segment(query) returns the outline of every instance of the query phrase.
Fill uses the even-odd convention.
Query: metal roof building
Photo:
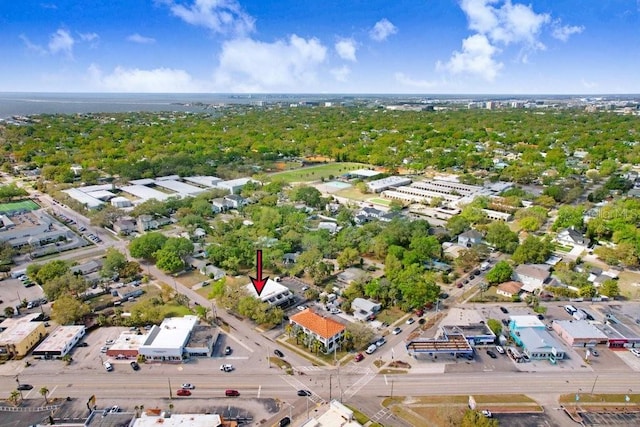
[[[174,180],[157,180],[156,183],[157,186],[168,189],[177,193],[183,197],[194,196],[203,192],[206,191],[205,189],[188,184],[180,181]]]
[[[130,194],[137,197],[143,201],[154,199],[160,201],[164,201],[172,197],[176,197],[179,195],[168,194],[143,185],[129,185],[121,188],[122,191]]]
[[[43,342],[34,349],[33,354],[35,356],[41,356],[47,359],[64,357],[65,355],[69,353],[85,334],[85,327],[82,325],[70,325],[68,326],[60,326],[54,330],[52,334],[47,337]]]
[[[62,191],[78,202],[85,206],[89,209],[94,209],[98,208],[104,204],[104,202],[76,188],[70,188],[72,189],[62,190]]]

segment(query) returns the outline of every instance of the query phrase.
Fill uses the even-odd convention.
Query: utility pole
[[[595,379],[592,387],[590,395],[591,394],[595,393],[594,392],[595,387],[598,379],[599,377],[599,375],[597,375]]]
[[[329,400],[331,403],[332,397],[332,376],[330,373],[329,378]]]
[[[390,397],[393,398],[393,388],[394,382],[392,378],[391,381],[391,388]]]
[[[170,379],[168,376],[168,380],[169,394],[169,398],[172,399],[172,391]]]

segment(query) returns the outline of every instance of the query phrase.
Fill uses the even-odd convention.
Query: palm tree
[[[47,395],[48,397],[49,389],[45,386],[44,386],[40,388],[39,393],[43,396],[45,400],[45,404],[48,404],[48,400]]]
[[[11,392],[9,397],[8,400],[11,403],[15,406],[18,406],[18,403],[21,399],[21,395],[19,391],[15,390]]]

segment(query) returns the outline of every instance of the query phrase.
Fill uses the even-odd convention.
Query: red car
[[[189,396],[191,395],[191,391],[186,389],[178,389],[176,394],[178,395],[176,396]]]
[[[417,309],[415,313],[417,317],[422,317],[424,315],[424,311],[421,309]]]
[[[359,353],[355,356],[354,360],[357,362],[362,361],[364,359],[364,355],[361,353]]]

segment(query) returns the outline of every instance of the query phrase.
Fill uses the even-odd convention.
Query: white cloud
[[[246,38],[230,40],[223,44],[219,60],[219,66],[215,73],[215,80],[219,90],[231,92],[254,92],[298,90],[301,86],[308,87],[317,80],[316,74],[318,65],[325,61],[327,50],[316,38],[304,39],[294,34],[287,40],[279,40],[273,43],[267,43]]]
[[[183,1],[179,0],[157,0],[161,3],[167,4],[173,14],[191,25],[202,26],[218,33],[233,33],[237,35],[244,35],[254,31],[255,19],[245,12],[236,0],[194,0],[191,4],[185,5]]]
[[[531,52],[538,50],[545,50],[545,46],[539,39],[543,27],[551,22],[551,16],[546,13],[536,13],[531,5],[515,4],[510,0],[460,0],[460,7],[467,16],[469,29],[476,33],[463,40],[462,51],[453,52],[451,57],[445,65],[438,61],[438,67],[454,73],[466,73],[478,75],[492,82],[503,65],[494,58],[501,50],[499,46],[515,45],[519,47],[517,57],[519,61],[526,63]]]
[[[339,56],[343,59],[353,61],[357,61],[356,56],[356,42],[352,39],[342,39],[335,43],[335,49]]]
[[[437,67],[448,71],[454,74],[468,73],[479,76],[488,81],[493,81],[504,64],[495,61],[494,56],[498,51],[496,47],[492,45],[486,36],[481,34],[475,34],[463,40],[461,52],[455,51],[448,62],[444,64],[438,62]]]
[[[436,82],[423,80],[416,80],[408,76],[401,72],[396,72],[394,75],[396,81],[401,84],[412,88],[423,89],[432,89],[438,85]]]
[[[530,5],[514,4],[510,0],[506,0],[501,7],[495,7],[491,5],[499,2],[499,0],[462,0],[461,5],[463,12],[467,15],[469,22],[469,28],[481,34],[485,34],[494,43],[499,42],[507,45],[513,43],[524,43],[534,47],[543,47],[537,39],[543,24],[549,23],[551,18],[549,14],[538,14],[533,11]]]
[[[27,49],[40,54],[45,54],[47,53],[46,49],[45,49],[41,46],[32,42],[31,41],[26,35],[22,34],[19,37],[25,45]]]
[[[203,89],[186,71],[177,69],[161,68],[147,70],[134,68],[130,69],[118,66],[109,74],[103,74],[99,67],[93,64],[88,69],[90,80],[101,90],[119,92],[156,92],[161,93],[184,92],[199,92]]]
[[[597,87],[598,85],[597,83],[585,80],[583,77],[581,80],[581,84],[587,89],[593,89]]]
[[[73,46],[75,42],[73,38],[67,30],[59,29],[50,36],[49,45],[48,43],[49,52],[53,54],[62,53],[69,57],[72,57]]]
[[[91,42],[95,41],[99,39],[99,35],[96,33],[78,33],[79,36],[82,41]]]
[[[332,74],[336,81],[346,83],[351,72],[351,69],[347,66],[345,65],[339,68],[331,69],[330,72]]]
[[[153,38],[144,36],[137,33],[136,33],[129,35],[126,40],[136,43],[143,44],[152,44],[156,42],[157,41]]]
[[[386,40],[389,36],[397,33],[397,28],[390,21],[385,18],[383,18],[375,24],[369,33],[370,38],[376,41],[382,41]]]
[[[585,28],[584,26],[568,26],[570,25],[560,26],[558,21],[557,24],[554,28],[552,34],[553,37],[564,42],[568,41],[569,37],[575,34],[579,34],[583,32]]]

